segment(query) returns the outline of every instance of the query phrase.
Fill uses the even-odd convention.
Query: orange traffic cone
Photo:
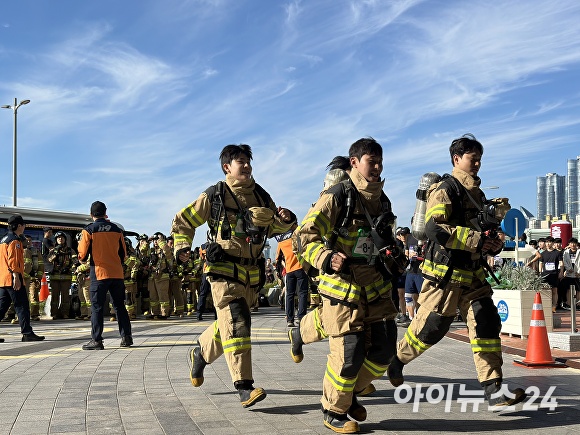
[[[41,280],[41,286],[39,294],[39,299],[41,302],[46,300],[48,298],[49,294],[49,289],[47,281],[46,274],[44,273]]]
[[[564,367],[568,367],[565,364],[555,361],[551,354],[540,292],[536,292],[533,307],[525,359],[522,361],[514,361],[514,365],[523,365],[529,368]]]

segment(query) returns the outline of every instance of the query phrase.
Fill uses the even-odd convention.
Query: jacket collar
[[[469,190],[471,190],[475,188],[479,188],[482,180],[478,177],[474,177],[462,170],[454,166],[452,173],[452,177],[453,176],[463,185]]]
[[[375,200],[379,199],[382,193],[384,184],[384,179],[379,182],[368,182],[359,171],[355,168],[351,168],[350,177],[354,185],[364,198],[368,200]]]

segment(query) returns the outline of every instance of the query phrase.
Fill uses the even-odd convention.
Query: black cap
[[[10,225],[16,225],[20,224],[25,225],[24,219],[23,219],[21,215],[17,214],[9,217],[7,222],[9,226]]]
[[[97,201],[96,201],[92,203],[90,211],[91,216],[98,217],[104,217],[106,214],[106,210],[107,210],[106,206],[103,202]]]
[[[410,229],[407,227],[401,227],[396,230],[396,235],[406,235],[410,234]]]

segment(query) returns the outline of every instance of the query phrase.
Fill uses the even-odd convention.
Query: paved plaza
[[[189,318],[160,321],[133,321],[135,347],[120,348],[116,322],[106,322],[105,351],[83,351],[80,346],[90,338],[90,322],[70,321],[41,321],[33,324],[36,333],[47,337],[45,342],[21,343],[18,325],[0,324],[0,336],[7,340],[0,344],[0,434],[220,434],[329,434],[334,433],[323,426],[319,402],[328,346],[327,341],[304,346],[305,356],[303,363],[295,364],[290,357],[284,313],[277,307],[270,307],[253,314],[252,342],[255,385],[265,388],[268,394],[265,400],[248,409],[242,409],[223,357],[205,369],[205,382],[201,388],[195,388],[190,384],[188,353],[198,336],[211,322]],[[395,391],[386,378],[374,382],[377,392],[359,400],[368,410],[368,419],[361,423],[361,433],[392,434],[447,433],[494,433],[551,434],[580,433],[579,370],[574,368],[530,369],[512,365],[519,356],[504,354],[504,375],[510,388],[521,387],[536,397],[512,410],[500,413],[489,411],[485,403],[475,403],[481,398],[469,344],[448,337],[405,368],[406,384]]]

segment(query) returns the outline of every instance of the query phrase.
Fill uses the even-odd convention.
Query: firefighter
[[[478,379],[491,406],[513,405],[525,399],[526,395],[522,389],[515,389],[508,398],[501,392],[502,376],[502,357],[500,336],[501,322],[495,305],[491,298],[492,290],[485,278],[483,254],[494,255],[501,251],[503,244],[499,238],[492,234],[509,208],[506,198],[496,200],[491,208],[480,188],[481,180],[478,176],[484,147],[470,133],[452,141],[449,151],[453,167],[451,176],[432,186],[429,190],[425,218],[425,232],[428,238],[422,269],[425,280],[418,300],[420,307],[402,339],[397,344],[397,354],[388,370],[388,376],[394,387],[404,383],[403,367],[441,340],[449,329],[459,307],[462,318],[466,320]]]
[[[182,274],[180,277],[180,272],[178,268],[178,265],[174,258],[173,249],[173,237],[171,234],[167,239],[168,255],[170,254],[172,258],[171,262],[172,266],[170,270],[169,291],[169,297],[172,308],[171,313],[179,318],[183,317],[185,305],[182,288]]]
[[[224,354],[234,386],[238,392],[243,408],[252,406],[266,397],[266,392],[261,388],[254,388],[251,357],[251,322],[249,305],[265,281],[265,264],[263,249],[267,238],[287,231],[295,220],[293,213],[281,207],[277,208],[266,191],[253,180],[251,167],[252,151],[248,145],[228,145],[220,153],[220,163],[226,179],[207,189],[192,203],[176,214],[172,226],[175,242],[175,254],[181,263],[188,261],[195,230],[207,221],[210,228],[204,272],[210,285],[217,316],[217,320],[203,332],[199,339],[199,345],[189,352],[192,363],[190,378],[194,386],[199,387],[203,382],[203,368]]]
[[[196,268],[196,260],[199,266],[199,251],[196,247],[190,254],[190,259],[186,262],[178,265],[178,273],[181,280],[181,285],[182,289],[185,294],[185,311],[186,315],[193,315],[195,311],[195,305],[197,298],[196,292],[198,285],[195,285],[200,281],[196,274],[200,272]]]
[[[67,245],[66,233],[59,231],[55,235],[56,245],[49,250],[48,261],[52,264],[51,280],[50,278],[51,288],[51,300],[50,315],[53,319],[68,319],[70,307],[70,290],[72,282],[72,273],[77,257],[76,252]]]
[[[137,290],[137,281],[138,273],[141,267],[141,263],[129,238],[125,237],[124,239],[127,250],[127,256],[123,265],[125,292],[125,306],[131,320],[136,319],[135,309]]]
[[[371,138],[363,138],[352,144],[349,150],[351,169],[348,180],[337,184],[323,193],[295,232],[301,246],[303,259],[320,271],[318,291],[322,298],[323,309],[319,312],[325,333],[329,336],[330,352],[323,381],[323,395],[321,399],[324,425],[337,433],[355,433],[361,430],[357,421],[364,421],[367,416],[366,409],[358,403],[356,396],[384,373],[394,354],[396,338],[396,327],[394,321],[397,311],[391,298],[392,277],[387,268],[386,248],[392,249],[395,243],[392,227],[394,223],[390,202],[382,190],[384,182],[380,177],[382,170],[382,146]],[[341,192],[348,192],[346,199]]]
[[[78,293],[80,304],[80,316],[75,317],[76,320],[91,320],[91,310],[90,287],[91,282],[90,275],[90,253],[89,258],[84,262],[79,261],[74,272],[76,278]],[[80,242],[82,236],[82,232],[79,232],[76,236],[77,242]]]
[[[188,308],[188,315],[193,315],[196,310],[198,298],[198,294],[200,290],[202,274],[203,270],[203,262],[201,258],[200,251],[200,247],[197,247],[192,251],[190,261],[193,262],[191,271],[190,275],[190,284],[188,288],[187,298]]]
[[[167,244],[165,236],[160,232],[156,232],[150,239],[153,243],[153,248],[150,257],[149,265],[150,267],[150,274],[148,286],[150,301],[150,314],[148,317],[157,320],[167,319],[170,314],[169,284],[170,276],[170,272],[173,266],[173,254]]]
[[[40,306],[39,295],[41,284],[41,279],[44,272],[44,263],[39,251],[33,244],[31,236],[25,235],[26,242],[24,249],[24,278],[25,288],[28,289],[30,306],[30,314],[31,320],[38,321],[40,320]]]
[[[138,307],[143,315],[150,315],[150,302],[148,284],[150,273],[150,265],[149,267],[151,251],[149,243],[149,238],[146,234],[142,234],[137,238],[138,242],[136,253],[141,265],[137,277],[137,298],[140,299],[140,306]]]

